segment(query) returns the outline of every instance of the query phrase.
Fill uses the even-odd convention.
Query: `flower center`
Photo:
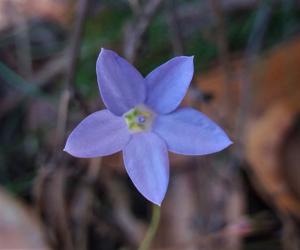
[[[132,132],[139,132],[146,131],[150,129],[153,121],[154,115],[154,113],[148,108],[142,105],[139,105],[125,113],[123,116],[127,125],[129,130]]]

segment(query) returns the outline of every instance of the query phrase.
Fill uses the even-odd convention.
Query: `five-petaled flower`
[[[181,56],[173,58],[154,70],[144,78],[131,64],[111,50],[102,49],[98,58],[96,65],[97,78],[101,96],[107,109],[93,113],[84,119],[73,131],[69,136],[64,150],[74,156],[85,158],[104,156],[112,154],[122,150],[126,170],[133,183],[142,195],[155,204],[160,205],[165,195],[169,179],[169,168],[168,151],[186,155],[204,155],[220,151],[227,147],[232,143],[223,130],[205,115],[191,108],[177,108],[185,95],[193,76],[193,57]]]

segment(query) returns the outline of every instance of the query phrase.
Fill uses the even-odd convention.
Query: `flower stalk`
[[[152,208],[152,215],[150,224],[147,231],[144,239],[138,249],[139,250],[148,250],[150,247],[156,234],[159,225],[160,219],[160,207],[156,205],[153,205]]]

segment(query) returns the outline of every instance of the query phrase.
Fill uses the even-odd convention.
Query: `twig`
[[[1,62],[0,63],[0,75],[6,84],[21,92],[30,96],[37,96],[35,95],[41,96],[42,94],[39,88],[37,87],[33,84],[29,84],[24,78],[19,75],[13,70]]]
[[[230,61],[230,57],[228,47],[228,43],[226,35],[226,29],[224,12],[223,7],[220,0],[210,0],[210,1],[215,19],[216,27],[216,40],[219,54],[220,62],[222,68],[224,73],[225,78],[224,81],[224,109],[225,111],[223,115],[225,116],[230,113],[231,108],[231,104],[230,99],[231,101],[230,92],[230,83],[232,80],[232,71]]]
[[[290,216],[286,214],[281,214],[281,219],[283,223],[283,232],[282,239],[283,249],[286,250],[298,250],[300,247],[300,243],[299,234],[300,236],[299,226],[297,222]]]
[[[229,223],[226,226],[219,230],[205,235],[198,235],[191,238],[191,239],[173,246],[171,247],[162,247],[154,248],[154,250],[175,250],[190,249],[190,248],[194,249],[195,246],[200,249],[200,245],[207,249],[207,244],[218,239],[222,239],[234,236],[244,237],[261,231],[263,232],[267,230],[274,230],[273,225],[269,225],[267,220],[263,218],[258,221],[258,228],[255,223],[260,219],[253,217],[251,218],[242,216],[236,220]]]
[[[67,250],[72,250],[74,249],[71,232],[69,229],[68,220],[68,213],[66,210],[65,191],[65,182],[67,177],[67,173],[65,168],[59,168],[58,171],[52,171],[53,167],[48,166],[41,168],[38,177],[35,182],[35,191],[34,189],[36,203],[36,207],[37,211],[43,218],[46,223],[45,230],[47,233],[49,243],[53,248],[57,248]]]
[[[20,80],[16,82],[7,82],[11,85],[15,85],[12,87],[17,87],[18,83],[20,85],[22,92],[17,93],[9,95],[1,100],[0,111],[0,118],[4,116],[22,102],[29,95],[31,96],[33,93],[35,97],[35,94],[41,92],[41,88],[51,83],[51,80],[59,75],[64,73],[67,69],[68,63],[68,59],[65,51],[58,56],[52,59],[48,62],[37,72],[30,78],[26,81],[19,77],[12,71],[10,70],[10,73],[5,73],[6,77],[12,74],[16,75]],[[88,107],[83,101],[80,94],[75,89],[74,92],[75,97],[83,111],[87,114],[88,112]],[[9,70],[6,66],[0,63],[0,70],[2,65],[2,70]],[[12,99],[11,95],[15,96]]]
[[[135,218],[135,217],[132,213],[131,208],[129,203],[128,190],[122,186],[120,182],[112,178],[102,178],[101,180],[105,185],[108,191],[111,201],[115,220],[119,227],[123,232],[126,238],[130,244],[136,246],[140,243],[143,238],[144,233],[146,228],[143,222]]]
[[[74,200],[72,203],[72,208],[71,215],[75,225],[74,230],[74,239],[75,245],[74,249],[83,250],[88,249],[88,226],[91,218],[92,210],[92,206],[95,193],[94,192],[93,186],[98,179],[101,167],[102,158],[94,158],[90,160],[86,175],[83,178],[81,185],[79,185],[74,196]]]
[[[66,71],[68,63],[67,57],[66,56],[66,52],[62,52],[61,55],[57,56],[50,60],[38,71],[28,80],[38,87],[43,87],[48,83],[55,77],[60,74],[61,74]]]
[[[241,139],[243,132],[251,101],[252,95],[251,96],[252,91],[251,86],[252,88],[251,80],[250,76],[252,67],[262,46],[263,41],[271,16],[271,8],[269,4],[263,1],[259,9],[258,9],[252,33],[250,35],[245,53],[245,62],[244,67],[242,73],[242,83],[240,93],[240,107],[236,122],[236,127],[237,151],[235,152],[237,159],[241,159],[242,150],[242,146]]]
[[[4,116],[11,110],[19,104],[25,97],[32,96],[37,97],[41,97],[45,98],[46,97],[35,84],[30,84],[20,76],[4,64],[0,62],[0,76],[4,80],[3,83],[5,83],[12,87],[20,93],[13,92],[9,92],[5,97],[0,100],[0,119]]]
[[[40,89],[49,83],[50,83],[50,80],[65,70],[67,63],[67,59],[63,56],[54,59],[50,61],[38,72],[27,81],[26,81],[11,70],[5,65],[0,63],[0,75],[3,74],[7,80],[8,79],[7,83],[16,89],[21,90],[17,92],[13,92],[2,99],[1,98],[0,113],[0,119],[12,110],[26,98],[29,96],[40,97],[43,93]]]
[[[169,28],[171,37],[171,41],[173,49],[175,55],[182,55],[184,50],[184,44],[181,29],[180,23],[178,17],[176,5],[175,6],[174,0],[167,0],[166,3],[166,11]]]
[[[16,48],[17,62],[18,71],[22,76],[26,78],[31,77],[32,73],[32,61],[30,44],[30,40],[28,27],[27,22],[21,10],[18,11],[18,6],[15,5],[13,1],[6,1],[6,7],[8,15],[8,19],[9,17],[14,27],[14,31],[15,35],[14,38]]]
[[[184,36],[187,36],[202,29],[207,29],[207,27],[211,25],[214,20],[214,15],[209,5],[209,1],[182,1],[182,3],[178,9],[177,13],[178,19],[182,25],[182,32]],[[245,10],[251,10],[256,8],[258,1],[256,0],[243,0],[241,1],[222,1],[222,9],[224,13],[230,13],[234,11]],[[277,2],[280,0],[273,0]]]
[[[80,54],[80,47],[83,30],[83,26],[86,18],[87,17],[88,7],[89,0],[79,0],[77,8],[77,14],[75,18],[75,24],[73,36],[71,37],[70,54],[70,59],[67,71],[65,86],[60,99],[59,109],[59,113],[57,121],[56,138],[56,145],[59,146],[63,143],[65,136],[68,113],[68,108],[70,99],[74,91],[73,84],[74,84],[76,68],[78,62],[78,58]]]
[[[124,39],[124,45],[123,49],[125,57],[131,62],[135,61],[137,52],[140,47],[143,34],[144,34],[148,27],[156,11],[162,2],[162,0],[153,0],[146,2],[146,3],[140,10],[136,15],[134,19],[129,22],[125,27],[124,34],[125,34]]]
[[[135,14],[136,15],[139,13],[141,8],[139,0],[128,0],[128,2],[132,10]]]
[[[83,29],[86,18],[87,17],[89,0],[78,0],[77,13],[75,17],[75,24],[73,36],[71,37],[70,52],[70,60],[69,65],[67,71],[67,77],[65,87],[73,90],[73,86],[75,77],[76,68],[78,63],[78,58],[80,54],[81,41],[83,33]]]
[[[213,240],[218,239],[216,238],[221,238],[225,236],[226,231],[222,230],[215,233],[210,234],[206,236],[198,236],[187,242],[184,242],[180,244],[175,245],[177,246],[167,247],[155,248],[155,250],[176,250],[189,249],[189,248],[194,246],[195,245],[200,246],[198,245],[204,244]]]

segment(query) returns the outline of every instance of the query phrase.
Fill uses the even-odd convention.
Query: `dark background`
[[[103,108],[96,81],[95,63],[101,47],[112,49],[129,60],[145,75],[160,64],[177,55],[194,55],[195,75],[188,93],[182,105],[192,106],[207,114],[223,127],[235,144],[221,153],[200,157],[187,157],[171,155],[171,177],[167,196],[162,205],[160,225],[151,249],[300,249],[299,235],[300,201],[299,170],[300,120],[300,4],[297,0],[267,1],[243,0],[117,0],[113,1],[63,0],[0,0],[0,249],[16,249],[22,247],[30,249],[136,249],[143,238],[151,217],[151,204],[137,192],[124,171],[121,156],[117,154],[103,159],[74,159],[62,151],[67,135],[87,114]]]

